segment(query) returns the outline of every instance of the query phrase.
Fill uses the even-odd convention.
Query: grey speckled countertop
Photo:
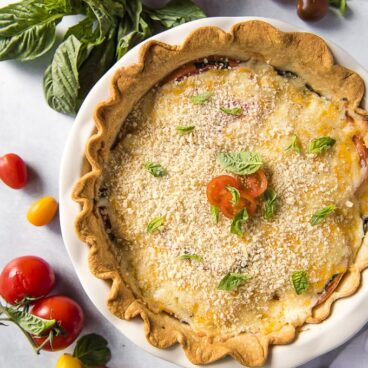
[[[96,332],[105,336],[109,341],[113,357],[109,364],[110,368],[174,368],[175,366],[150,355],[136,346],[119,333],[99,314],[83,291],[63,245],[58,219],[46,228],[34,228],[25,220],[25,214],[30,204],[36,199],[44,195],[52,195],[57,197],[59,164],[68,134],[73,123],[73,119],[51,110],[44,101],[42,87],[42,78],[43,72],[50,60],[50,53],[38,60],[24,63],[11,61],[0,63],[0,155],[9,152],[16,152],[26,160],[31,170],[31,180],[26,189],[21,191],[13,191],[0,184],[0,267],[16,256],[31,254],[42,256],[52,264],[57,274],[57,289],[66,294],[75,297],[82,305],[86,313],[86,326],[84,332]],[[247,15],[271,17],[288,22],[326,37],[344,48],[366,68],[368,68],[368,0],[348,0],[349,10],[345,18],[331,13],[323,20],[314,24],[306,24],[296,16],[295,0],[197,0],[209,16],[234,16]],[[39,356],[34,355],[26,341],[13,326],[5,327],[0,326],[0,367],[23,368],[54,367],[59,353],[43,353]],[[368,324],[356,336],[343,346],[304,365],[303,368],[331,367],[336,368],[359,368],[368,367]],[[152,5],[160,5],[166,1],[145,1]],[[62,27],[73,20],[68,19],[63,22]],[[11,1],[1,1],[2,5]]]

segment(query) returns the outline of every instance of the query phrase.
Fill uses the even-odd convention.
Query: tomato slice
[[[259,169],[258,171],[250,175],[246,175],[246,176],[240,178],[241,183],[244,187],[245,191],[252,197],[258,197],[263,193],[264,193],[267,188],[268,182],[263,170]]]
[[[229,198],[231,202],[231,194],[225,186],[230,186],[240,190],[241,188],[239,181],[235,178],[231,176],[227,175],[221,175],[213,178],[207,186],[207,197],[209,202],[213,205],[218,206],[221,204],[223,197]]]
[[[220,211],[224,214],[224,216],[232,220],[234,217],[241,209],[246,208],[249,215],[253,215],[256,211],[257,203],[254,197],[250,196],[247,192],[241,189],[240,192],[240,198],[237,204],[234,205],[232,202],[232,197],[229,191],[223,196],[221,202],[219,206]]]
[[[356,147],[360,160],[361,167],[363,167],[364,168],[368,166],[367,164],[368,160],[368,150],[362,138],[358,136],[354,136],[353,139],[353,141]]]

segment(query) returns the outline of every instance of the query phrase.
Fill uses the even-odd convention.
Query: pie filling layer
[[[347,110],[345,101],[329,99],[314,92],[298,77],[289,73],[281,73],[266,63],[250,60],[242,63],[226,63],[209,68],[202,68],[202,72],[168,79],[165,83],[157,86],[144,96],[129,115],[105,164],[98,202],[117,258],[121,266],[121,274],[136,296],[152,309],[168,312],[202,334],[227,336],[245,332],[266,334],[278,330],[285,324],[301,325],[312,313],[313,308],[323,296],[326,286],[332,278],[345,272],[361,244],[363,229],[357,190],[365,179],[366,169],[357,145],[363,130],[363,123]],[[232,221],[220,212],[217,223],[206,194],[207,185],[212,179],[221,175],[237,176],[222,167],[218,159],[219,153],[244,152],[259,153],[268,183],[277,196],[271,218],[265,218],[265,196],[257,197],[257,211],[241,224],[241,234],[231,232]],[[336,140],[334,144],[318,153],[309,153],[311,141],[326,137]],[[234,288],[220,289],[219,284],[228,273],[245,276]],[[304,274],[308,283],[302,290],[296,290],[293,280],[295,273]],[[317,224],[311,224],[312,216],[328,206],[334,209]]]

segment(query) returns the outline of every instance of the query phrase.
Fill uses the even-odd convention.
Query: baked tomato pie
[[[229,355],[248,366],[261,366],[266,361],[269,345],[290,343],[304,323],[317,323],[327,318],[335,300],[353,294],[360,284],[361,272],[368,264],[367,244],[365,240],[365,217],[368,213],[366,181],[367,175],[368,115],[360,106],[364,91],[364,82],[356,73],[336,64],[325,42],[315,35],[304,33],[283,33],[264,22],[250,21],[235,25],[229,33],[214,27],[198,28],[178,47],[151,40],[142,46],[138,64],[119,69],[111,82],[111,98],[98,106],[95,113],[96,129],[87,143],[86,156],[89,166],[75,187],[73,197],[82,207],[76,222],[76,230],[82,240],[90,246],[89,267],[98,278],[112,281],[108,304],[113,313],[122,319],[143,318],[147,340],[156,347],[164,349],[178,342],[195,365],[209,363]]]

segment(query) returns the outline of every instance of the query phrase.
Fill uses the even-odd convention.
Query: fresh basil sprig
[[[221,107],[220,110],[226,114],[230,115],[239,116],[243,113],[243,109],[240,107],[229,108]]]
[[[131,48],[151,35],[157,28],[158,23],[168,28],[205,16],[201,9],[191,0],[172,0],[159,9],[152,9],[143,5],[141,0],[25,0],[0,8],[0,61],[9,59],[28,60],[36,59],[51,49],[56,39],[56,27],[65,15],[80,14],[86,17],[67,31],[62,42],[56,50],[53,59],[44,76],[44,89],[45,97],[49,105],[57,111],[69,114],[75,114],[89,91],[99,78],[121,57]]]
[[[298,139],[296,135],[293,135],[290,140],[289,144],[285,149],[285,151],[291,150],[299,154],[301,153],[301,150],[299,144]]]
[[[300,271],[294,271],[292,274],[292,283],[295,290],[298,295],[302,294],[308,287],[309,285],[308,275],[306,271],[302,270],[298,270]]]
[[[238,212],[235,216],[231,224],[231,233],[240,236],[244,235],[243,234],[243,230],[242,228],[246,221],[248,220],[249,216],[247,211],[246,208],[244,208]]]
[[[320,209],[314,213],[310,221],[311,225],[314,226],[321,223],[325,218],[336,210],[336,206],[332,205],[328,205]]]
[[[210,210],[212,216],[216,224],[218,223],[219,219],[219,208],[217,206],[213,205],[211,205]]]
[[[146,13],[152,20],[160,22],[162,26],[168,29],[187,22],[198,19],[203,18],[206,16],[202,10],[191,0],[170,0],[163,8],[159,9],[151,9],[147,7],[144,9]]]
[[[217,288],[220,290],[229,291],[233,291],[239,287],[242,284],[250,280],[251,278],[252,277],[246,274],[236,273],[229,273],[224,276],[224,277],[220,282]]]
[[[320,154],[329,149],[335,144],[336,140],[330,137],[322,137],[320,138],[314,139],[309,143],[308,147],[308,151],[309,153]]]
[[[261,157],[258,153],[252,152],[242,151],[240,152],[225,152],[219,153],[217,159],[222,169],[226,170],[235,174],[242,175],[249,175],[257,171],[262,166],[263,162]]]
[[[276,192],[272,189],[271,188],[267,188],[263,195],[264,203],[264,216],[266,219],[270,219],[273,217],[277,207],[277,196]]]
[[[146,162],[144,165],[144,166],[149,173],[155,177],[161,177],[167,175],[167,171],[161,164],[152,162]]]
[[[198,262],[203,262],[203,258],[199,255],[195,254],[185,253],[184,254],[179,256],[178,259],[181,260],[194,260]]]
[[[152,220],[151,220],[147,226],[147,231],[148,233],[152,233],[156,231],[159,227],[163,225],[164,221],[164,217],[157,217]]]
[[[97,334],[93,333],[84,336],[79,339],[76,344],[73,354],[74,357],[80,360],[84,367],[89,368],[106,365],[111,358],[111,352],[107,345],[109,344],[103,337]]]
[[[203,104],[206,102],[213,96],[213,92],[204,92],[199,94],[191,96],[191,102],[194,104]]]
[[[177,132],[181,135],[185,135],[191,133],[195,128],[194,124],[189,126],[177,126],[176,128]]]
[[[239,202],[240,198],[240,193],[238,189],[233,187],[229,185],[227,185],[226,188],[230,193],[232,197],[231,202],[232,205],[236,205]]]

